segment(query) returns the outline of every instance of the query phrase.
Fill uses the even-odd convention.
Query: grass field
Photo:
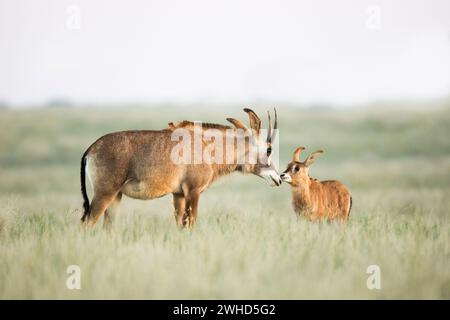
[[[391,298],[450,299],[450,101],[444,101],[438,107],[400,106],[393,111],[388,105],[346,110],[300,110],[279,107],[281,169],[289,162],[293,148],[303,144],[310,152],[319,147],[326,152],[314,165],[311,175],[320,179],[339,179],[352,190],[354,203],[349,225],[345,229],[333,224],[312,224],[296,217],[290,205],[290,186],[271,188],[258,178],[236,174],[222,179],[205,192],[200,200],[199,220],[194,231],[178,230],[172,215],[171,196],[147,202],[124,198],[120,214],[111,232],[106,232],[100,226],[87,232],[80,230],[81,202],[79,179],[79,160],[86,147],[104,133],[126,129],[155,129],[165,127],[168,121],[186,119],[223,123],[229,115],[247,121],[245,114],[238,108],[199,109],[193,113],[188,108],[172,107],[138,108],[65,108],[21,110],[0,110],[0,298],[91,299],[105,298],[232,299],[302,299],[329,298],[386,299]],[[66,286],[68,265],[78,265],[81,269],[81,290],[69,290]],[[379,265],[381,272],[381,290],[369,290],[366,285],[368,265]],[[254,108],[260,115],[264,109]]]

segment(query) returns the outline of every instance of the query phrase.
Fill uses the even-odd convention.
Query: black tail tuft
[[[89,214],[90,207],[89,200],[86,189],[86,176],[85,172],[86,164],[86,158],[87,152],[86,152],[81,159],[80,177],[81,183],[81,191],[83,198],[83,210],[84,208],[83,216],[82,220],[85,221],[84,220]]]
[[[352,198],[350,195],[350,205],[348,213],[348,216],[350,216],[350,214],[352,207]]]

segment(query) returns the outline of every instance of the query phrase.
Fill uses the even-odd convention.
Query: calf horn
[[[293,154],[293,161],[300,162],[300,156],[301,152],[305,149],[304,147],[300,147],[296,149]]]

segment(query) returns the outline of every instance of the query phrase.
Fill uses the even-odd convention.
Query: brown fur
[[[282,180],[291,184],[292,188],[292,204],[295,212],[300,215],[312,221],[319,220],[340,220],[346,223],[349,217],[352,199],[349,191],[341,182],[332,180],[326,181],[320,181],[309,177],[309,167],[314,161],[318,154],[323,153],[320,151],[316,152],[311,155],[303,162],[299,162],[300,152],[305,148],[298,148],[294,153],[293,161],[289,163],[286,170],[281,175]]]
[[[195,123],[196,122],[185,120],[178,122],[172,122],[168,123],[169,129],[173,130],[179,128],[183,128],[194,129]],[[231,129],[231,127],[226,125],[210,123],[203,123],[202,121],[202,129]]]
[[[111,133],[100,138],[89,147],[83,156],[81,163],[81,173],[82,191],[85,203],[85,211],[81,221],[91,225],[95,224],[105,212],[105,225],[110,224],[119,204],[123,194],[132,198],[146,200],[160,197],[172,193],[177,225],[192,227],[196,221],[199,198],[201,193],[209,187],[212,182],[222,176],[237,171],[259,175],[262,168],[271,166],[265,163],[249,164],[238,164],[235,158],[235,163],[227,164],[174,164],[170,158],[173,147],[180,142],[170,140],[174,129],[182,127],[193,128],[193,122],[184,121],[175,124],[170,123],[168,129],[157,131],[126,131]],[[84,165],[93,185],[94,195],[90,205],[87,197],[86,188],[84,184]],[[213,124],[204,124],[202,128],[215,128],[221,130],[232,129],[228,126]],[[204,146],[210,143],[203,141]]]

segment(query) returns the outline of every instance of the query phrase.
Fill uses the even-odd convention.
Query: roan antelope
[[[331,181],[319,181],[309,177],[309,168],[318,156],[324,152],[321,150],[314,152],[303,162],[300,161],[300,154],[305,148],[300,146],[294,152],[292,161],[288,165],[286,169],[280,176],[283,181],[291,184],[292,190],[292,204],[295,212],[301,216],[305,216],[308,220],[340,220],[346,223],[348,220],[352,204],[352,198],[349,191],[341,182],[333,180]]]
[[[278,186],[281,182],[277,169],[271,160],[272,144],[277,127],[277,115],[275,110],[274,128],[272,128],[269,112],[269,126],[267,137],[261,137],[261,121],[254,111],[244,108],[250,119],[250,129],[238,119],[226,118],[234,127],[216,124],[203,123],[196,131],[196,123],[188,121],[170,123],[168,128],[157,131],[125,131],[110,133],[100,138],[87,149],[81,159],[81,189],[84,202],[84,213],[81,221],[88,225],[94,225],[104,213],[104,225],[108,226],[116,213],[123,194],[132,198],[147,200],[161,197],[172,193],[176,222],[179,227],[192,227],[196,220],[200,194],[205,190],[218,178],[236,171],[257,175]],[[189,160],[192,155],[188,147],[194,147],[194,157],[200,153],[196,151],[196,138],[200,137],[200,145],[203,150],[213,146],[214,155],[226,154],[227,161],[211,161],[202,161],[174,162],[174,150],[180,147],[177,139],[184,135],[187,140],[181,149],[187,153]],[[90,204],[86,190],[86,173],[91,183],[94,194]],[[249,155],[255,152],[259,155],[255,161],[250,161]],[[239,141],[244,141],[244,148],[238,149]],[[231,147],[224,141],[231,138]],[[202,136],[209,131],[210,136]]]

